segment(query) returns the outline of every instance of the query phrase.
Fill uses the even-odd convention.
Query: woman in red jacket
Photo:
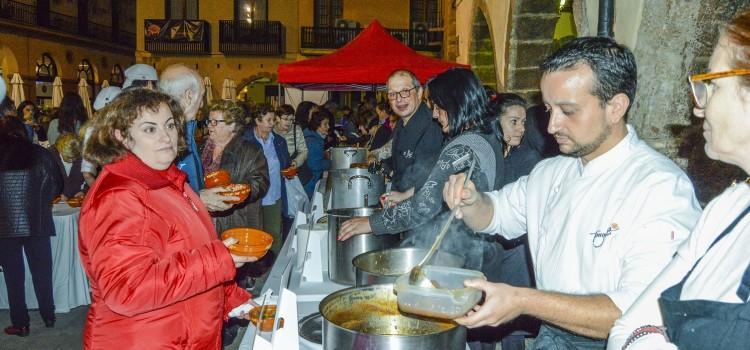
[[[179,151],[184,148],[182,111],[178,104],[165,94],[144,89],[124,91],[101,112],[85,150],[85,157],[105,167],[87,195],[81,214],[79,226],[79,250],[92,288],[92,303],[87,318],[84,334],[84,349],[221,349],[221,324],[232,308],[249,301],[250,295],[234,283],[235,267],[256,259],[231,255],[225,245],[236,243],[219,241],[208,212],[198,197],[185,182],[185,175],[172,163]]]

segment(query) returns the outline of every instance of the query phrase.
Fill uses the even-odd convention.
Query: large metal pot
[[[464,350],[466,342],[466,329],[450,321],[442,321],[401,314],[398,309],[396,296],[393,292],[393,284],[383,284],[363,287],[354,287],[338,291],[327,296],[319,303],[319,309],[323,317],[323,349],[335,350],[364,349],[368,350],[429,349]]]
[[[427,253],[427,249],[413,248],[395,248],[369,252],[362,254],[354,258],[353,262],[356,277],[355,282],[355,286],[364,286],[373,284],[390,283],[394,283],[399,276],[409,273],[414,266],[416,266]],[[442,251],[438,251],[430,260],[429,265],[443,266],[460,268],[464,266],[465,260],[463,257]]]
[[[327,212],[329,214],[328,227],[328,252],[329,256],[328,263],[330,280],[340,284],[355,285],[355,272],[352,260],[360,254],[375,250],[379,250],[396,246],[399,240],[399,236],[387,234],[385,235],[363,234],[354,236],[345,241],[338,241],[337,237],[340,226],[343,222],[354,217],[367,217],[380,210],[379,209],[369,208],[358,208],[354,209],[334,209]]]
[[[349,169],[352,163],[361,163],[366,162],[367,151],[366,148],[350,147],[334,147],[330,149],[330,155],[331,163],[330,170],[343,169]]]
[[[385,184],[383,175],[369,173],[368,169],[354,169],[343,169],[330,172],[329,175],[332,179],[332,199],[331,208],[334,209],[371,207],[379,205],[379,197],[385,192]]]

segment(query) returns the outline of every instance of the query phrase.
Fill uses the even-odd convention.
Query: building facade
[[[0,70],[7,84],[15,73],[20,74],[26,99],[48,107],[51,103],[51,84],[57,76],[61,78],[64,91],[77,91],[80,78],[85,78],[90,86],[91,96],[95,96],[104,80],[113,85],[122,84],[122,71],[134,62],[135,42],[135,0],[1,0],[0,5]]]
[[[389,0],[370,1],[352,0],[213,0],[155,0],[137,2],[137,25],[144,29],[137,39],[136,61],[153,65],[159,70],[173,63],[183,63],[197,70],[211,81],[213,97],[221,96],[223,81],[228,78],[236,82],[238,99],[273,102],[279,92],[276,77],[278,65],[330,53],[352,40],[367,24],[376,19],[396,37],[419,52],[437,57],[443,56],[443,0],[417,0],[411,1]]]

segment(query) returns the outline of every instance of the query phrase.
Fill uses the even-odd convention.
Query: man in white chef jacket
[[[605,340],[612,325],[668,262],[697,221],[701,211],[690,180],[674,163],[645,144],[626,121],[627,113],[635,98],[637,71],[634,56],[630,50],[609,38],[586,37],[575,39],[547,58],[542,64],[541,90],[544,103],[550,113],[548,132],[554,136],[563,155],[540,162],[529,175],[495,192],[478,193],[470,181],[463,190],[464,174],[452,176],[444,188],[444,199],[451,208],[460,203],[459,216],[474,230],[513,239],[527,232],[537,287],[533,289],[475,280],[465,283],[486,292],[485,302],[455,321],[469,327],[501,324],[524,314],[540,318],[544,322],[533,349],[605,349]]]

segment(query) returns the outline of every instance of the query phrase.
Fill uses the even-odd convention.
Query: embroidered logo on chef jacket
[[[413,152],[411,150],[407,150],[402,153],[404,158],[409,159],[411,159],[413,156]]]
[[[592,240],[592,244],[594,248],[602,247],[607,237],[613,234],[614,232],[619,230],[619,225],[616,223],[612,223],[604,232],[600,232],[600,230],[588,234],[593,235]]]

